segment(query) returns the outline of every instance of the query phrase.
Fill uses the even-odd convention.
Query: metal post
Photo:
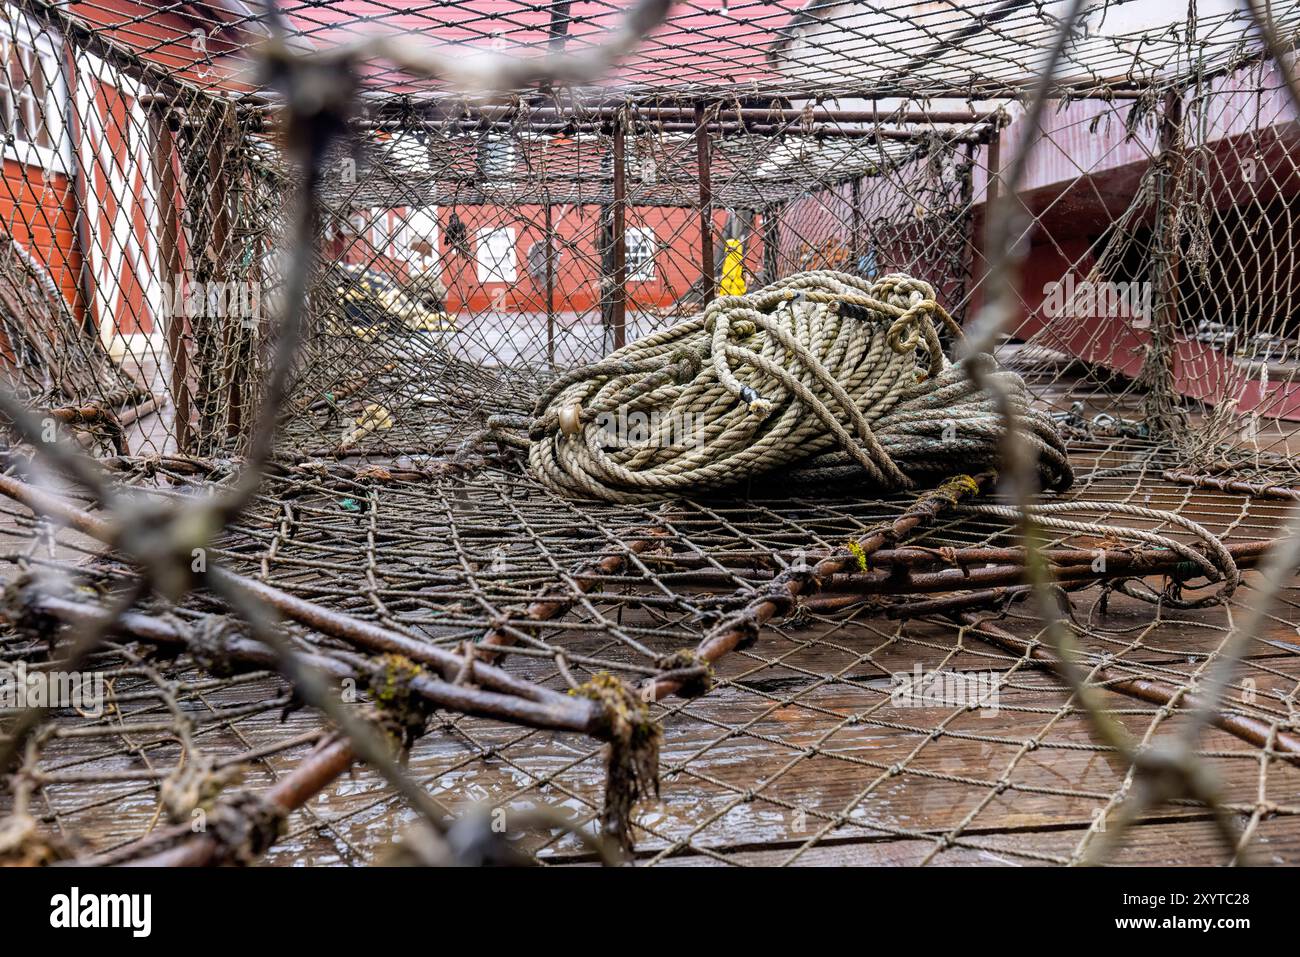
[[[782,204],[772,204],[765,208],[763,215],[762,237],[763,247],[763,281],[766,286],[778,278],[779,268],[779,229]]]
[[[556,0],[551,7],[551,16],[548,28],[548,42],[549,50],[554,53],[562,53],[566,43],[570,21],[571,0]]]
[[[544,207],[545,245],[544,249],[545,261],[545,294],[547,337],[547,361],[550,366],[554,368],[555,360],[554,331],[554,240],[552,216],[552,210],[548,193]]]
[[[964,165],[968,172],[963,178],[959,207],[963,210],[961,268],[958,285],[951,298],[955,305],[952,314],[959,324],[964,324],[967,316],[973,314],[973,301],[978,240],[974,230],[974,191],[973,172],[977,159],[978,144],[968,143],[963,147]]]
[[[859,177],[855,176],[850,182],[851,202],[852,206],[851,217],[850,254],[852,258],[850,272],[857,273],[859,264],[862,258],[861,235],[861,210],[860,201],[861,182]]]
[[[1000,159],[1001,129],[996,127],[991,134],[987,147],[986,186],[981,230],[978,241],[978,250],[973,251],[971,303],[972,312],[977,311],[987,298],[983,285],[987,275],[987,268],[991,255],[991,215],[999,194],[1001,164]]]
[[[991,227],[989,215],[996,203],[999,193],[1001,163],[1000,158],[1001,129],[993,133],[988,144],[987,159],[987,173],[986,192],[984,208],[983,239],[981,244],[984,255],[984,262],[988,263],[990,251],[989,242]]]
[[[626,202],[624,122],[621,117],[614,121],[613,140],[613,188],[614,196],[613,219],[613,287],[611,291],[613,346],[615,350],[622,348],[626,340],[625,324],[626,320]]]
[[[710,174],[710,145],[708,128],[705,122],[705,109],[702,103],[695,106],[696,138],[699,186],[702,301],[705,306],[712,301],[716,292],[716,276],[712,240],[712,196]]]
[[[219,130],[215,131],[207,159],[209,187],[207,209],[212,218],[209,249],[214,270],[210,278],[223,284],[232,281],[230,270],[234,258],[232,254],[232,226],[230,204],[230,180],[235,171],[228,167],[232,156],[232,134],[237,130],[232,111],[222,111],[218,117]],[[242,329],[239,317],[229,317],[221,338],[222,346],[219,354],[228,364],[226,437],[231,438],[239,437],[243,424],[243,385],[247,378],[247,363],[239,360],[242,349]]]
[[[168,285],[179,293],[183,268],[178,217],[179,184],[175,168],[177,139],[166,106],[160,104],[149,112],[154,135],[155,174],[159,187],[160,234],[159,239],[160,264]],[[190,443],[190,400],[188,380],[188,344],[185,333],[185,314],[170,311],[171,303],[166,303],[164,309],[167,316],[165,332],[166,349],[171,365],[170,390],[174,416],[174,437],[179,453],[188,451]]]
[[[1178,290],[1181,268],[1181,253],[1179,237],[1180,187],[1185,160],[1183,136],[1183,102],[1181,89],[1173,89],[1166,94],[1159,132],[1160,157],[1157,232],[1153,259],[1155,298],[1148,351],[1137,381],[1147,389],[1142,414],[1152,432],[1168,432],[1176,423],[1173,355],[1178,317]]]

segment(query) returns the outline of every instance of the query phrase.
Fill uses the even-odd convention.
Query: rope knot
[[[255,792],[243,791],[220,798],[210,816],[208,833],[217,843],[216,861],[224,865],[251,865],[273,845],[282,831],[286,815],[282,807]]]
[[[607,672],[600,672],[578,688],[571,689],[569,694],[595,701],[603,708],[600,736],[609,741],[605,803],[602,813],[603,832],[616,841],[625,852],[632,851],[631,816],[636,802],[659,794],[659,778],[658,771],[661,731],[650,715],[649,706],[623,682]]]
[[[379,657],[369,676],[368,686],[382,726],[399,741],[403,748],[409,748],[423,733],[431,710],[427,701],[413,690],[412,683],[424,673],[421,667],[403,655],[390,653]]]
[[[931,284],[903,273],[892,273],[881,277],[876,283],[873,291],[876,296],[900,308],[906,309],[923,300],[936,300],[936,291]]]
[[[217,677],[230,677],[236,670],[232,657],[232,639],[243,636],[240,627],[231,619],[216,615],[209,615],[187,627],[187,646],[193,660],[200,668]]]

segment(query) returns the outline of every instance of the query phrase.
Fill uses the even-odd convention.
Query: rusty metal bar
[[[92,404],[81,406],[69,406],[46,410],[45,415],[67,426],[76,426],[97,427],[107,434],[117,454],[124,455],[128,453],[122,424],[114,412]]]
[[[475,663],[466,675],[466,657],[384,627],[314,603],[285,592],[259,580],[250,579],[222,568],[211,568],[207,574],[258,598],[288,619],[368,651],[399,654],[435,669],[448,681],[469,680],[489,691],[459,686],[454,697],[464,697],[464,703],[487,707],[486,715],[513,721],[535,712],[529,703],[553,710],[566,729],[595,734],[601,726],[602,710],[589,701],[581,704],[588,717],[579,721],[580,727],[570,727],[575,699],[516,677],[485,663]],[[24,504],[35,513],[56,517],[74,529],[112,547],[119,537],[116,526],[60,498],[11,477],[0,474],[0,493]],[[516,702],[496,700],[508,695],[520,699]]]
[[[850,247],[852,259],[851,271],[855,273],[862,258],[862,245],[861,196],[861,179],[855,175],[850,181],[851,220]]]
[[[577,600],[579,596],[592,590],[603,578],[617,574],[624,568],[629,558],[642,554],[669,534],[665,528],[650,528],[637,530],[629,534],[627,543],[597,559],[582,565],[569,576],[578,593],[547,591],[536,597],[522,612],[522,617],[532,622],[549,621],[566,612]],[[481,656],[491,661],[499,660],[501,654],[500,649],[516,645],[527,622],[516,625],[503,623],[488,630],[478,644]]]
[[[65,126],[70,140],[71,176],[75,209],[74,247],[78,260],[77,276],[78,294],[84,305],[83,327],[95,335],[95,341],[101,340],[96,323],[96,308],[95,281],[92,270],[91,257],[92,243],[87,178],[82,158],[82,117],[77,109],[72,108],[67,111]],[[58,64],[65,87],[75,104],[77,78],[73,47],[67,46]]]
[[[894,111],[864,110],[839,110],[819,106],[810,109],[716,108],[715,113],[718,120],[726,122],[756,122],[773,124],[799,122],[897,124],[962,125],[991,122],[998,119],[999,111],[936,111],[916,110]],[[541,118],[573,119],[581,121],[593,118],[612,119],[625,112],[625,107],[603,107],[577,111],[538,106],[522,114],[524,119]],[[686,106],[646,106],[632,105],[630,112],[632,120],[651,119],[671,119],[687,121],[695,117],[695,108]],[[482,109],[477,117],[480,121],[497,122],[511,117],[497,117]]]
[[[1253,483],[1243,480],[1218,478],[1213,476],[1196,474],[1188,471],[1173,469],[1163,471],[1163,478],[1168,481],[1204,489],[1246,494],[1254,497],[1296,501],[1300,499],[1300,489],[1261,483]]]
[[[695,106],[696,141],[699,187],[702,301],[705,306],[712,301],[716,293],[716,277],[712,243],[712,215],[713,203],[712,196],[710,146],[709,133],[705,121],[705,106],[701,103]]]
[[[797,124],[769,125],[756,125],[732,123],[706,122],[703,129],[721,136],[732,135],[747,135],[761,137],[772,137],[796,135],[832,139],[852,139],[885,140],[908,142],[932,141],[936,135],[933,131],[919,130],[901,130],[869,127],[849,128],[822,125],[805,127]],[[951,134],[941,137],[946,142],[979,142],[985,138],[981,130],[991,129],[983,127],[972,132]],[[655,124],[654,129],[666,132],[690,132],[699,128],[692,122],[666,122]]]
[[[358,758],[350,743],[345,739],[333,739],[324,742],[293,769],[269,788],[265,796],[266,800],[286,815],[303,806],[314,796],[349,770]],[[217,839],[208,834],[191,835],[191,825],[186,824],[172,830],[171,834],[182,839],[176,845],[146,857],[126,860],[124,866],[141,867],[203,867],[214,863],[221,849]],[[129,852],[129,846],[120,850]]]
[[[213,219],[213,226],[210,238],[210,252],[220,272],[215,278],[220,282],[230,282],[229,271],[233,258],[230,247],[233,237],[230,198],[230,171],[224,168],[230,157],[225,135],[234,119],[229,115],[224,113],[221,117],[222,133],[214,136],[208,156],[208,171],[210,192],[208,196],[208,210]],[[247,364],[238,360],[241,350],[241,330],[238,320],[228,323],[223,338],[223,355],[235,359],[228,367],[226,437],[235,439],[242,431],[244,414],[242,390],[248,374]]]
[[[982,242],[983,260],[986,264],[989,260],[990,225],[989,215],[997,201],[999,194],[1001,171],[1001,136],[1000,131],[989,140],[987,153],[986,188],[984,208],[984,236]]]
[[[986,125],[965,132],[925,130],[862,126],[848,128],[822,123],[807,125],[791,122],[764,124],[710,120],[703,124],[704,129],[717,134],[745,134],[757,136],[804,135],[822,138],[875,139],[907,142],[929,140],[939,134],[946,142],[982,142],[993,128]],[[581,122],[529,124],[527,132],[539,134],[605,133],[608,129],[609,120],[592,120]],[[518,132],[519,124],[503,120],[456,124],[455,128],[432,126],[471,139],[485,131]],[[701,127],[690,120],[654,121],[652,129],[665,132],[693,132]],[[409,123],[394,120],[368,121],[355,122],[357,129],[389,131],[409,128]]]
[[[881,549],[865,559],[866,569],[921,569],[939,567],[961,570],[1000,564],[1024,566],[1026,551],[1020,546],[998,547],[937,548],[905,546],[892,549]],[[1108,568],[1141,571],[1166,569],[1184,560],[1166,549],[1154,548],[1125,549],[1050,548],[1038,552],[1046,561],[1057,566],[1089,565],[1101,558]],[[645,563],[661,568],[710,569],[718,565],[740,569],[753,565],[746,577],[761,580],[772,573],[764,571],[755,564],[756,560],[769,561],[772,553],[739,552],[728,555],[708,558],[687,554],[648,557]],[[1244,560],[1259,557],[1271,544],[1273,540],[1252,540],[1224,546],[1229,553]],[[804,556],[814,562],[831,553],[815,551]],[[792,553],[784,556],[787,560],[794,558]]]
[[[593,734],[601,728],[596,702],[530,686],[546,694],[525,696],[493,691],[454,681],[465,669],[466,659],[452,656],[455,666],[445,669],[443,679],[422,671],[410,679],[410,690],[436,707],[543,729]],[[178,627],[138,612],[121,614],[113,630],[156,645],[188,645],[188,639]],[[280,662],[276,650],[247,637],[229,637],[223,640],[223,649],[231,661],[256,670],[277,670]],[[30,606],[69,624],[86,623],[101,613],[97,605],[42,595],[31,599]],[[337,657],[300,652],[303,662],[335,680],[364,678],[363,663],[352,664]],[[469,675],[484,684],[497,683],[488,666],[479,664],[472,668]],[[283,594],[274,589],[257,593],[277,610],[284,610]],[[394,654],[406,642],[403,635],[383,641]],[[314,629],[338,637],[353,630],[346,625],[342,633],[329,624]],[[289,615],[302,623],[322,620],[314,613]],[[406,657],[440,668],[438,660],[407,653]],[[376,650],[372,641],[352,641],[371,650]],[[526,684],[511,676],[509,684],[517,688]],[[239,582],[239,577],[225,572],[226,579]]]
[[[810,568],[789,567],[755,597],[749,588],[736,594],[747,599],[744,607],[728,615],[707,633],[695,650],[694,656],[702,665],[709,665],[743,644],[756,639],[761,627],[783,610],[789,609],[805,590],[818,588],[823,582],[938,518],[966,498],[983,493],[993,486],[997,476],[991,472],[951,479],[933,490],[924,492],[897,518],[876,528],[854,542],[854,548],[838,549]],[[661,699],[683,688],[682,679],[660,677],[645,689],[646,696]]]
[[[832,575],[820,596],[806,601],[809,608],[819,612],[847,607],[868,595],[885,594],[895,595],[952,591],[993,586],[1014,585],[1024,581],[1026,569],[1022,563],[951,568],[931,572],[915,572],[902,565],[868,571]],[[1199,569],[1177,554],[1158,550],[1127,553],[1117,549],[1088,553],[1077,561],[1055,565],[1053,569],[1055,581],[1060,584],[1102,581],[1117,578],[1186,572],[1189,576],[1202,574]],[[1228,549],[1240,568],[1252,568],[1272,544],[1271,540],[1236,544]],[[1104,571],[1094,570],[1093,562],[1105,558]]]
[[[882,550],[869,556],[867,571],[839,572],[825,579],[818,595],[803,600],[803,607],[819,613],[837,611],[883,595],[892,597],[939,592],[963,592],[969,589],[989,590],[1016,586],[1024,581],[1026,570],[1022,555],[1008,556],[1002,564],[980,564],[970,555],[950,567],[935,571],[921,570],[943,562],[920,560],[902,550]],[[1052,566],[1058,584],[1069,586],[1162,574],[1192,578],[1204,574],[1200,567],[1171,551],[1156,549],[1129,552],[1115,549],[1107,550],[1068,552]],[[666,584],[704,588],[733,583],[735,577],[713,569],[677,573],[659,572],[659,580]],[[1227,548],[1240,569],[1254,568],[1272,544],[1272,540],[1235,543]],[[776,580],[781,576],[757,570],[744,576],[755,585]],[[619,594],[588,589],[585,593],[597,602],[619,600]],[[748,594],[738,593],[721,604],[733,606],[744,603]],[[643,596],[639,601],[648,606],[659,600],[654,596]],[[972,555],[986,549],[970,549]]]

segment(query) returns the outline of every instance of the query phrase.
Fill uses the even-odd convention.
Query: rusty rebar
[[[1184,705],[1190,711],[1203,706],[1187,689],[1147,678],[1127,676],[1112,666],[1100,665],[1094,669],[1094,684],[1127,696],[1162,706]],[[1300,755],[1300,735],[1277,729],[1262,720],[1241,714],[1216,711],[1210,721],[1214,726],[1242,740],[1262,748],[1267,747],[1271,738],[1275,748],[1289,755]],[[1048,652],[1041,643],[1027,641],[1011,634],[980,615],[970,612],[958,612],[953,619],[968,626],[971,633],[992,645],[1059,672],[1060,661]]]
[[[888,544],[893,544],[932,522],[963,500],[987,491],[996,481],[996,473],[986,472],[973,477],[961,476],[947,481],[935,489],[921,493],[899,516],[856,539],[853,543],[824,557],[813,566],[795,565],[786,569],[756,595],[747,589],[736,594],[747,599],[744,607],[730,614],[708,632],[694,650],[693,659],[705,668],[741,645],[755,640],[761,628],[776,615],[790,609],[805,591],[822,587],[826,581],[857,562],[865,560]],[[645,695],[657,700],[683,689],[684,681],[677,677],[653,679]]]

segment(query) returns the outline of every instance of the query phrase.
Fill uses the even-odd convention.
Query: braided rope
[[[937,302],[930,284],[896,273],[871,282],[833,270],[799,273],[746,295],[717,298],[697,317],[633,342],[605,359],[557,378],[538,400],[527,436],[529,469],[551,488],[568,495],[632,504],[702,490],[721,489],[780,470],[796,481],[817,482],[852,479],[884,492],[914,487],[919,479],[996,466],[1002,432],[993,398],[971,382],[964,369],[946,359],[939,337],[940,324],[959,339],[962,330]],[[1023,380],[1008,371],[998,371],[1038,455],[1045,485],[1067,488],[1073,479],[1060,437],[1048,416],[1030,408]],[[523,423],[501,419],[488,424],[497,433]]]

